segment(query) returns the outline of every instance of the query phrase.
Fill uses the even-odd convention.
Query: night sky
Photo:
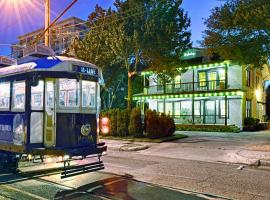
[[[16,0],[19,2],[17,7],[14,7],[14,5],[8,5],[7,0],[0,0],[0,55],[8,55],[10,52],[10,47],[2,44],[7,44],[16,43],[18,36],[37,29],[43,27],[44,21],[44,13],[43,0]],[[202,39],[201,34],[204,29],[203,19],[208,17],[212,8],[221,4],[220,0],[184,0],[182,6],[188,13],[191,19],[192,40],[195,47],[199,45],[195,42]],[[71,16],[75,16],[84,19],[86,19],[89,14],[94,8],[96,4],[106,7],[112,6],[113,0],[79,0],[67,13],[63,18],[67,18]],[[52,18],[55,18],[72,0],[51,0]]]

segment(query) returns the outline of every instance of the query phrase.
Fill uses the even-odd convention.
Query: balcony
[[[181,83],[173,84],[159,85],[155,85],[147,87],[144,88],[144,94],[167,94],[178,93],[191,92],[210,91],[224,90],[225,88],[225,81],[223,80],[215,80],[211,81],[205,81],[195,82]]]

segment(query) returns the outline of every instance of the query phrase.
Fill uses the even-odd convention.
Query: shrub
[[[250,117],[248,117],[244,119],[244,125],[247,126],[255,126],[259,124],[259,119],[254,118]]]
[[[142,137],[143,135],[143,130],[141,114],[140,108],[136,108],[132,109],[132,110],[130,114],[130,119],[128,129],[129,135],[131,135],[137,137]]]
[[[234,125],[224,126],[226,125],[200,125],[202,124],[198,125],[178,124],[176,126],[176,130],[181,131],[198,131],[215,132],[232,132],[236,133],[240,132],[240,128]]]
[[[129,125],[130,111],[127,109],[123,110],[118,110],[117,117],[117,136],[119,136],[123,137],[128,136],[128,129]]]
[[[262,130],[264,129],[263,125],[259,123],[260,121],[260,120],[255,118],[249,117],[248,117],[244,119],[244,126],[243,130],[246,131],[255,131]]]
[[[154,111],[150,110],[147,110],[145,116],[145,128],[146,136],[152,138],[156,138],[167,137],[172,136],[175,131],[175,124],[173,118],[163,113],[162,114],[158,114],[154,109]]]

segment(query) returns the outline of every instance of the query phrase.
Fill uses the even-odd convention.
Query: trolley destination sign
[[[85,74],[93,76],[98,77],[98,69],[95,68],[82,66],[74,65],[73,68],[74,71],[77,72],[84,74]]]

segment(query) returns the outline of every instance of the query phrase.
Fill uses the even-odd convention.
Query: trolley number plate
[[[98,69],[93,68],[89,67],[79,66],[73,66],[73,70],[80,73],[91,75],[97,77],[98,77]]]

